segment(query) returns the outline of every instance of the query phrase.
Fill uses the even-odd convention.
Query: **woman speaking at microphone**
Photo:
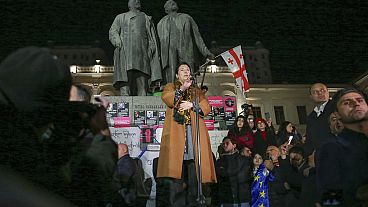
[[[191,78],[190,69],[189,65],[181,62],[176,73],[176,82],[167,84],[164,89],[162,96],[162,100],[166,105],[166,116],[161,140],[160,155],[158,165],[157,177],[165,181],[165,186],[158,186],[166,189],[157,189],[158,202],[162,202],[157,206],[191,206],[196,203],[197,195],[197,180],[196,167],[197,153],[196,122],[196,111],[198,110],[200,116],[199,121],[201,156],[202,183],[207,183],[216,182],[216,178],[209,136],[203,118],[209,113],[211,109],[204,95],[199,88],[194,87]],[[199,97],[199,104],[195,105],[195,98],[197,94]]]

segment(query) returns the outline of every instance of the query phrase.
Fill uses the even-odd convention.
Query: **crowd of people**
[[[178,207],[184,206],[299,207],[339,206],[354,207],[368,206],[368,116],[367,95],[353,86],[339,90],[331,99],[327,86],[322,83],[311,84],[309,96],[316,106],[308,116],[306,134],[300,134],[292,122],[284,121],[276,131],[270,118],[252,117],[247,114],[237,116],[233,126],[218,148],[218,158],[212,152],[210,139],[204,119],[212,110],[206,98],[207,87],[198,88],[193,82],[200,55],[213,60],[214,56],[206,47],[193,18],[186,14],[178,12],[179,8],[175,0],[167,0],[164,6],[166,14],[157,25],[157,33],[151,17],[142,12],[140,0],[128,0],[129,11],[116,16],[109,31],[109,39],[114,47],[114,86],[122,96],[135,95],[146,96],[149,87],[161,88],[161,81],[166,84],[162,94],[162,100],[166,105],[166,116],[161,139],[160,156],[153,161],[153,173],[156,184],[156,207]],[[81,85],[73,84],[69,68],[46,48],[26,47],[16,51],[3,60],[0,65],[0,163],[0,206],[104,206],[108,207],[145,206],[151,194],[152,180],[145,178],[140,158],[130,158],[128,146],[122,143],[116,144],[111,138],[106,116],[106,110],[109,104],[104,97],[98,97],[91,103],[91,94]]]
[[[236,118],[233,128],[229,130],[228,134],[218,148],[219,157],[215,162],[217,181],[215,185],[211,201],[213,206],[270,206],[274,207],[301,206],[367,206],[368,180],[367,172],[368,146],[368,117],[367,96],[361,91],[352,87],[345,88],[339,91],[330,99],[328,89],[323,83],[315,83],[310,88],[310,96],[316,107],[308,116],[306,133],[302,136],[291,122],[287,121],[282,123],[277,131],[274,129],[270,120],[247,118],[241,115]]]
[[[280,124],[278,130],[275,129],[270,119],[266,120],[260,117],[255,118],[239,115],[218,149],[219,158],[209,154],[207,149],[201,156],[205,160],[204,175],[204,194],[211,199],[207,199],[207,206],[281,206],[363,206],[367,200],[366,192],[368,182],[365,164],[368,149],[367,134],[368,111],[366,94],[353,87],[340,90],[331,100],[326,84],[316,83],[310,87],[310,98],[315,104],[315,109],[308,115],[306,133],[302,135],[292,122],[286,121]],[[197,133],[193,131],[194,112],[199,111],[201,119],[208,114],[208,101],[199,93],[200,105],[195,105],[193,91],[200,91],[191,85],[189,64],[181,63],[177,72],[177,82],[172,85],[166,86],[162,97],[167,106],[167,113],[173,113],[170,122],[165,122],[162,140],[163,145],[156,170],[165,172],[165,174],[159,173],[155,180],[159,183],[157,189],[157,206],[195,206],[198,180],[198,165],[194,166],[197,154],[188,157],[187,153],[194,153],[189,150],[198,139],[191,136]],[[200,145],[208,147],[209,143],[207,130],[203,126],[203,120],[200,120],[201,128]],[[184,129],[187,133],[177,132],[179,128]],[[211,177],[215,171],[216,178]],[[171,168],[169,163],[175,163]],[[213,161],[213,165],[208,161]]]
[[[154,176],[156,183],[156,206],[270,206],[274,207],[301,206],[368,206],[368,115],[367,96],[361,90],[351,87],[340,90],[330,99],[327,86],[318,82],[310,87],[310,96],[316,106],[308,117],[306,134],[302,136],[293,123],[285,120],[276,131],[270,119],[255,118],[239,115],[218,149],[218,159],[212,153],[208,132],[203,119],[211,110],[203,90],[192,84],[190,64],[180,63],[176,72],[176,82],[167,84],[162,94],[162,100],[167,106],[161,146],[160,157],[154,160]],[[127,144],[117,144],[111,139],[106,119],[107,101],[102,97],[95,99],[98,105],[90,103],[91,95],[83,86],[73,84],[69,69],[45,48],[27,47],[10,54],[0,65],[0,142],[3,148],[0,152],[0,180],[2,191],[0,195],[0,206],[145,206],[150,194],[151,183],[144,179],[142,164],[129,156]],[[198,168],[198,144],[200,148],[201,168]],[[203,204],[198,199],[199,189],[204,195]]]

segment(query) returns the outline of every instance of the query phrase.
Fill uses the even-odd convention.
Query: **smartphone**
[[[289,136],[288,143],[288,145],[290,145],[293,138],[293,136]]]

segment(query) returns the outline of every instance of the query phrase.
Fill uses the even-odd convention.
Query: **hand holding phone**
[[[293,138],[292,134],[290,137],[289,135],[288,144],[289,145],[290,145]]]

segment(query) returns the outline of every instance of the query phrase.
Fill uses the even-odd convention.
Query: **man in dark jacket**
[[[66,186],[66,177],[62,168],[67,162],[72,154],[73,141],[79,132],[74,130],[74,126],[70,126],[66,127],[62,122],[70,122],[70,117],[66,116],[69,95],[72,79],[69,68],[65,65],[46,48],[27,47],[18,50],[8,56],[0,65],[0,142],[2,149],[0,152],[0,159],[1,171],[9,170],[36,186],[39,189],[65,197],[68,192],[64,190]]]
[[[307,124],[306,135],[307,137],[304,149],[307,156],[312,154],[314,150],[318,149],[322,144],[330,140],[330,131],[328,119],[333,110],[331,102],[329,99],[329,93],[328,89],[326,85],[322,83],[314,83],[310,88],[310,97],[316,106],[312,112],[308,116],[307,120]]]
[[[215,197],[217,199],[217,204],[224,206],[233,206],[233,204],[245,205],[245,206],[249,205],[251,200],[250,189],[250,171],[249,158],[240,155],[236,149],[236,143],[229,138],[224,138],[223,143],[225,152],[216,163],[216,172],[218,183],[218,191]]]
[[[111,183],[112,169],[110,175],[106,173],[108,156],[109,151],[103,150],[100,141],[102,137],[94,137],[93,142],[85,143],[81,133],[86,126],[79,113],[85,103],[73,103],[69,102],[72,78],[68,67],[60,62],[56,56],[52,55],[47,48],[27,47],[18,50],[7,57],[0,65],[0,112],[1,116],[0,121],[0,142],[3,147],[0,153],[0,160],[1,170],[6,169],[17,173],[40,188],[63,197],[77,205],[102,206],[108,202],[108,192],[104,190]],[[104,109],[101,114],[106,115]]]
[[[72,85],[69,99],[71,104],[78,108],[77,113],[84,124],[77,141],[72,158],[66,167],[70,172],[70,186],[68,198],[78,205],[100,206],[105,205],[111,201],[114,190],[112,184],[112,180],[117,158],[117,150],[115,142],[111,139],[106,120],[106,109],[109,103],[102,96],[98,99],[101,103],[100,108],[90,103],[91,95],[89,91],[81,85]],[[100,196],[95,196],[96,193]]]
[[[122,206],[120,207],[129,206],[134,206],[136,199],[136,188],[133,177],[136,172],[136,165],[134,160],[130,157],[128,147],[126,144],[118,144],[118,154],[119,158],[114,175],[114,181],[119,187],[119,196],[121,199],[117,199],[113,202],[113,206]]]
[[[366,163],[368,163],[368,140],[365,134],[361,131],[362,124],[366,122],[368,111],[367,100],[364,93],[354,88],[344,88],[336,93],[333,98],[333,102],[344,126],[345,127],[335,140],[327,143],[322,146],[317,156],[318,160],[317,167],[317,179],[319,190],[322,195],[322,204],[326,205],[339,204],[342,206],[362,206],[362,202],[356,197],[358,189],[368,184],[368,167]]]

